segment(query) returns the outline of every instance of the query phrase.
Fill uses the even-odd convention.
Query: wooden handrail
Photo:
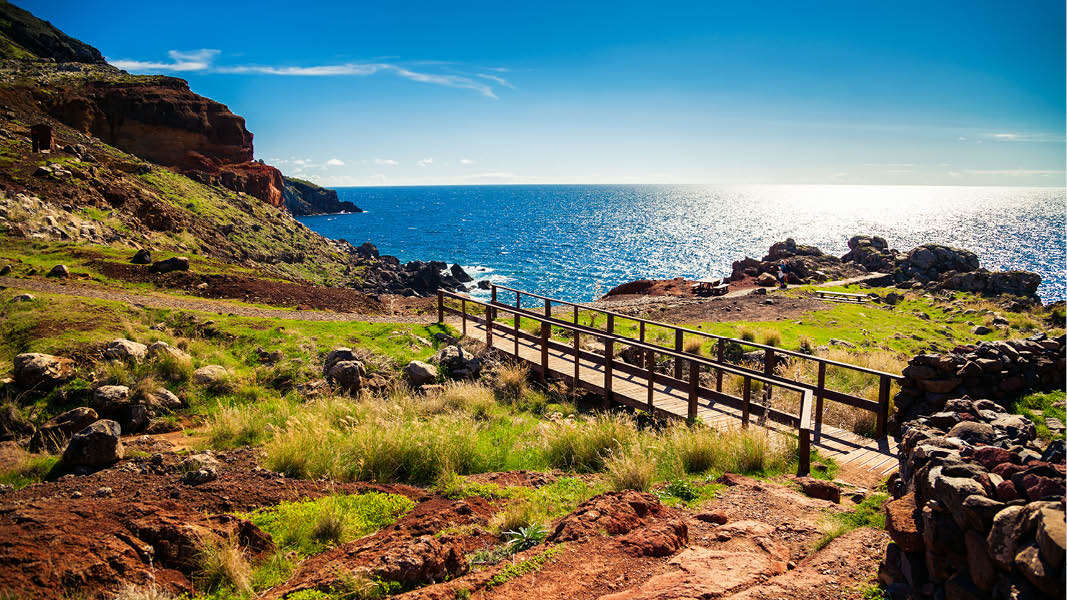
[[[601,313],[647,325],[653,325],[678,331],[688,334],[697,335],[713,339],[736,343],[749,347],[766,350],[774,350],[776,353],[853,370],[879,376],[886,376],[896,381],[904,381],[904,376],[885,372],[869,368],[806,354],[802,352],[794,351],[706,332],[616,312],[584,304],[555,299],[525,291],[507,287],[494,285],[491,287],[564,305],[577,307],[582,309]]]
[[[765,407],[760,410],[765,417],[769,411],[795,420],[798,438],[798,475],[806,475],[810,470],[810,452],[813,391],[790,381],[711,360],[700,356],[671,350],[572,322],[565,321],[549,316],[551,310],[546,303],[545,314],[507,305],[486,303],[450,292],[438,291],[439,320],[443,321],[444,313],[459,313],[465,324],[468,317],[467,304],[485,307],[485,318],[469,315],[470,320],[485,323],[487,331],[487,339],[491,339],[489,331],[497,327],[508,332],[507,325],[495,323],[493,319],[497,311],[512,312],[516,317],[513,331],[517,347],[520,330],[518,326],[519,317],[524,317],[540,322],[539,340],[541,347],[542,376],[547,376],[548,366],[547,356],[552,326],[573,331],[574,336],[575,378],[573,385],[577,388],[578,364],[581,352],[578,342],[580,334],[591,335],[604,340],[606,352],[610,352],[615,341],[640,349],[648,380],[648,409],[653,410],[653,389],[655,382],[654,355],[658,353],[673,358],[677,361],[685,360],[689,362],[689,397],[687,417],[692,422],[697,416],[697,401],[700,389],[699,374],[702,365],[744,377],[743,426],[747,426],[750,403],[751,380],[801,393],[800,412],[794,416]],[[606,400],[611,398],[612,354],[604,356],[604,387]],[[444,297],[460,300],[460,310],[445,306]]]

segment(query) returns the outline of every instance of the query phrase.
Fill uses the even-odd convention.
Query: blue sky
[[[816,183],[1064,186],[1065,16],[1062,0],[938,2],[650,2],[646,3],[364,2],[110,2],[15,0],[17,4],[100,49],[111,62],[135,73],[166,73],[188,79],[194,91],[224,103],[244,117],[255,136],[256,155],[286,172],[330,185],[592,182]]]

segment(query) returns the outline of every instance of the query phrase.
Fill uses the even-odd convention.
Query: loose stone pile
[[[890,418],[889,431],[895,435],[901,431],[901,424],[919,416],[930,415],[941,411],[946,400],[966,396],[1004,401],[1028,390],[1042,390],[1063,389],[1066,364],[1065,357],[1066,335],[1049,340],[1044,333],[1022,340],[984,342],[974,345],[960,345],[947,354],[925,354],[914,357],[902,373],[906,378],[895,398],[896,413]]]

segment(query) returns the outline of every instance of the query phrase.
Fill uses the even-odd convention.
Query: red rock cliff
[[[115,80],[92,81],[78,87],[66,88],[46,102],[52,115],[67,124],[125,151],[161,165],[169,166],[204,182],[217,184],[252,195],[275,206],[283,206],[282,196],[284,183],[281,173],[275,167],[253,162],[253,134],[246,129],[244,119],[232,113],[225,105],[193,93],[184,80],[167,77],[127,77]]]

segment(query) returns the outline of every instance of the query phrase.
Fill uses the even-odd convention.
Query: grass
[[[558,545],[547,549],[528,558],[518,562],[513,562],[505,567],[486,582],[485,589],[488,591],[513,579],[538,571],[546,564],[555,558],[563,549],[564,545]]]
[[[41,482],[59,462],[59,457],[52,455],[25,455],[18,460],[15,465],[5,470],[0,471],[0,484],[11,485],[17,490],[33,483]]]
[[[1053,435],[1046,424],[1046,418],[1052,417],[1057,419],[1062,423],[1067,422],[1067,412],[1064,408],[1064,403],[1067,396],[1063,390],[1049,392],[1028,394],[1012,402],[1009,408],[1010,412],[1024,416],[1032,420],[1036,426],[1038,437],[1044,440],[1059,439],[1064,439],[1064,433]]]
[[[866,498],[851,511],[830,513],[823,530],[823,534],[816,542],[814,548],[815,552],[821,550],[838,537],[860,527],[871,527],[884,530],[885,524],[885,515],[883,511],[883,505],[888,499],[888,495],[881,493],[875,493]]]
[[[617,491],[627,490],[648,491],[655,476],[656,470],[656,465],[652,457],[641,448],[637,446],[618,452],[610,456],[605,463],[606,478],[611,489]]]
[[[269,534],[279,549],[285,552],[294,552],[304,557],[316,554],[330,547],[367,535],[395,521],[414,507],[414,502],[403,495],[375,492],[358,494],[337,494],[316,499],[282,503],[237,516],[250,521]]]
[[[211,593],[229,589],[246,596],[252,592],[252,569],[235,538],[215,539],[206,537],[200,541],[197,553],[197,568],[193,577],[198,589]]]

